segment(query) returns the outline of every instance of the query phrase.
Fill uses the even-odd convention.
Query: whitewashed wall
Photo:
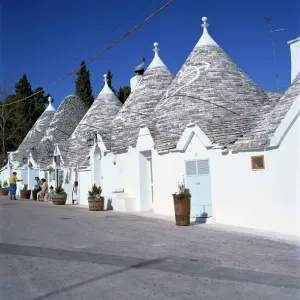
[[[190,141],[184,153],[178,152],[170,152],[166,154],[158,154],[154,151],[153,165],[154,181],[154,211],[159,214],[174,215],[173,194],[178,191],[178,183],[182,181],[185,176],[185,160],[208,158],[210,153],[199,139],[197,135],[194,135]]]
[[[6,180],[8,182],[10,174],[8,167],[7,169],[3,169],[0,173],[0,181],[2,184],[3,186],[3,182]]]
[[[216,222],[233,225],[292,234],[299,234],[300,204],[299,194],[298,194],[300,178],[299,145],[299,121],[298,119],[286,136],[278,149],[261,152],[246,152],[234,154],[222,155],[220,150],[208,150],[202,142],[203,138],[200,134],[196,134],[190,139],[184,152],[169,152],[165,154],[158,154],[154,148],[149,135],[145,134],[138,141],[136,148],[130,148],[128,152],[116,155],[112,154],[102,155],[101,164],[101,177],[103,194],[106,198],[111,196],[114,189],[123,189],[128,196],[136,199],[136,205],[134,210],[141,210],[140,204],[142,200],[140,170],[142,170],[140,162],[140,151],[151,150],[152,154],[154,212],[161,214],[174,215],[174,210],[172,194],[176,192],[178,183],[185,176],[185,160],[206,158],[210,160],[211,187],[213,214]],[[266,170],[258,171],[252,171],[251,164],[251,155],[265,154]],[[91,184],[86,176],[86,185]]]
[[[216,222],[267,230],[290,234],[296,234],[300,235],[300,199],[297,193],[297,186],[299,186],[300,178],[299,171],[300,167],[299,152],[300,154],[299,139],[299,117],[298,119],[287,135],[278,149],[260,152],[246,152],[235,154],[229,154],[225,156],[216,152],[212,160],[212,185],[213,209]],[[251,157],[257,155],[265,155],[265,170],[257,171],[252,171],[251,166]]]

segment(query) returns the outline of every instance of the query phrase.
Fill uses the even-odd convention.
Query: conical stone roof
[[[89,108],[87,106],[78,96],[69,95],[62,101],[50,124],[48,129],[45,135],[41,140],[36,151],[33,152],[33,156],[36,163],[37,162],[42,170],[46,170],[50,168],[52,164],[52,160],[48,156],[49,151],[53,152],[56,144],[61,143],[65,143],[68,139]]]
[[[87,144],[87,140],[92,132],[96,132],[100,135],[107,149],[110,149],[111,133],[111,123],[113,119],[119,111],[122,105],[120,101],[109,87],[107,83],[107,77],[105,74],[105,84],[103,88],[88,111],[78,125],[68,141],[69,147],[67,158],[67,165],[70,167],[82,166],[86,164],[86,159],[89,154],[89,149]]]
[[[300,95],[300,72],[298,74],[290,86],[287,90],[281,97],[273,109],[266,112],[262,112],[253,129],[246,134],[235,143],[231,148],[238,151],[263,149],[266,147],[270,146],[270,142],[276,130],[290,109],[293,104]]]
[[[266,94],[259,88],[217,44],[208,33],[207,29],[208,25],[206,16],[203,19],[203,34],[184,64],[169,87],[165,96],[160,102],[156,108],[154,113],[155,131],[155,144],[158,151],[167,150],[175,148],[180,137],[185,129],[187,124],[192,123],[198,125],[211,140],[213,142],[217,144],[226,144],[236,140],[240,136],[249,130],[253,124],[253,120],[257,117],[257,112],[261,106],[268,105],[269,101]]]
[[[135,147],[137,140],[140,127],[143,124],[151,129],[152,116],[151,116],[156,106],[164,94],[171,83],[174,77],[162,61],[158,55],[158,44],[154,43],[154,50],[155,53],[154,58],[134,90],[133,90],[118,114],[112,123],[112,143],[111,148],[112,152],[122,152],[127,151],[129,146]]]
[[[15,169],[24,165],[23,158],[27,158],[29,151],[34,151],[32,149],[37,147],[39,143],[44,136],[55,114],[55,110],[51,103],[52,99],[49,96],[49,103],[46,109],[38,119],[28,133],[22,142],[19,146],[16,152],[12,154],[11,167]]]

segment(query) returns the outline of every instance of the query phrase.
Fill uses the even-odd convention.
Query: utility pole
[[[274,67],[276,82],[276,87],[278,92],[279,90],[279,74],[277,72],[276,56],[275,53],[275,46],[272,34],[278,31],[280,31],[284,30],[283,28],[281,29],[274,30],[272,26],[272,22],[270,18],[266,17],[264,17],[267,22],[268,22],[269,26],[270,37],[272,45],[273,56],[274,62]]]

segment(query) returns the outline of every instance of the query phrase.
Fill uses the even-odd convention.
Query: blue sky
[[[286,42],[300,36],[300,2],[296,0],[278,1],[265,0],[241,1],[226,1],[174,0],[172,4],[142,27],[88,66],[90,71],[94,98],[98,95],[103,83],[103,75],[109,67],[113,74],[113,85],[116,89],[123,85],[129,85],[130,79],[134,74],[134,68],[145,57],[147,66],[153,58],[153,43],[158,41],[161,57],[173,74],[177,73],[202,34],[202,16],[208,16],[209,33],[225,51],[246,73],[255,82],[265,90],[271,91],[276,89],[272,51],[268,25],[263,17],[267,16],[271,18],[275,29],[284,28],[275,35],[275,43],[280,87],[286,88],[290,83],[290,49]],[[33,87],[46,86],[78,67],[82,60],[88,60],[164,4],[168,0],[113,0],[109,1],[89,0],[84,1],[54,0],[49,1],[39,0],[1,0],[1,39],[2,49],[0,49],[1,65],[0,81],[5,79],[15,83],[25,72]],[[55,100],[55,108],[66,95],[75,94],[75,74],[49,90]]]

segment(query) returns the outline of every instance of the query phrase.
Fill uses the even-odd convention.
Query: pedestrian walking
[[[10,196],[10,200],[17,200],[16,198],[17,182],[21,182],[24,180],[19,180],[17,177],[17,173],[15,172],[13,172],[11,176],[9,178],[9,188]]]

